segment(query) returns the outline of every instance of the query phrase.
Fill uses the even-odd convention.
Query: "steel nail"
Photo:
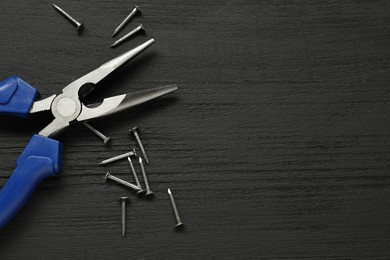
[[[139,158],[139,162],[143,177],[146,189],[146,194],[144,195],[149,196],[153,195],[153,193],[150,189],[148,181],[144,167],[142,158],[141,157],[137,157]]]
[[[80,31],[83,27],[83,23],[78,22],[78,21],[71,16],[65,11],[61,8],[53,3],[54,4],[52,4],[55,9],[62,15],[66,18],[73,24],[75,25],[77,30]]]
[[[135,5],[134,6],[134,7],[132,11],[130,13],[122,22],[115,30],[112,36],[113,37],[117,34],[130,19],[138,12],[141,14],[142,13],[139,7]]]
[[[107,172],[106,176],[105,174],[105,180],[109,179],[119,183],[132,189],[138,191],[140,191],[140,187],[137,186],[133,184],[123,180],[110,174],[110,172]]]
[[[101,165],[102,165],[110,163],[114,161],[115,161],[126,158],[130,156],[131,156],[135,155],[134,151],[130,151],[132,152],[125,153],[108,159],[104,160],[98,164]]]
[[[94,133],[98,136],[103,139],[104,143],[105,144],[106,144],[110,141],[110,137],[108,137],[103,134],[95,128],[88,123],[86,122],[82,123]]]
[[[142,193],[146,191],[144,190],[143,190],[140,183],[136,172],[134,168],[134,166],[132,162],[131,157],[128,157],[129,167],[134,177],[136,184],[140,189],[137,193],[137,194],[141,194]]]
[[[121,38],[113,43],[111,46],[112,48],[115,47],[131,37],[138,32],[144,32],[145,30],[141,23],[140,25]]]
[[[176,223],[178,223],[174,226],[177,228],[178,228],[184,225],[181,220],[176,204],[174,198],[170,189],[169,187],[168,189],[168,193],[170,200],[174,213],[176,219]]]
[[[121,197],[120,202],[121,200],[121,214],[122,230],[122,237],[124,237],[126,232],[126,202],[128,199],[128,197]]]
[[[137,127],[133,127],[133,128],[128,131],[131,131],[132,132],[140,149],[143,156],[147,164],[151,164],[149,162],[148,156],[147,158],[146,152],[142,143],[138,134]]]

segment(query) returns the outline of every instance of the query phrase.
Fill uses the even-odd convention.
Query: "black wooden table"
[[[0,78],[17,75],[36,87],[44,97],[57,93],[68,83],[117,55],[153,37],[157,42],[142,55],[100,84],[87,102],[98,101],[103,97],[175,83],[180,87],[173,95],[91,123],[113,139],[107,147],[83,125],[74,125],[57,138],[65,144],[64,167],[59,177],[45,180],[26,206],[8,226],[0,231],[0,259],[156,259],[365,258],[388,259],[390,255],[390,172],[390,101],[390,1],[260,1],[256,0],[228,1],[93,1],[56,1],[59,5],[85,24],[85,30],[81,35],[51,7],[51,1],[2,0],[0,8]],[[125,189],[103,179],[106,171],[132,182],[126,160],[100,168],[98,162],[111,156],[128,151],[136,144],[127,129],[138,125],[151,162],[147,169],[151,186],[156,195],[152,201],[138,198]],[[27,119],[0,116],[0,186],[4,185],[15,166],[15,161],[33,134],[38,132],[52,119],[50,114],[34,115]],[[146,36],[139,35],[115,49],[111,49],[113,30],[130,11],[133,3],[138,5],[144,12],[129,23],[120,36],[142,22],[147,31]],[[173,215],[166,192],[167,187],[172,188],[186,228],[175,233]],[[131,203],[127,209],[127,237],[121,238],[119,197],[129,195]]]

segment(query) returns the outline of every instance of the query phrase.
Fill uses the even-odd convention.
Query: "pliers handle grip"
[[[17,161],[15,170],[6,184],[0,192],[0,228],[6,225],[18,212],[26,203],[41,181],[46,177],[55,175],[60,172],[62,165],[62,144],[55,140],[35,134]],[[16,76],[11,76],[0,83],[0,114],[10,115],[22,117],[27,117],[36,97],[39,93],[35,88]]]
[[[27,117],[36,97],[39,95],[39,92],[33,87],[15,75],[6,79],[0,83],[0,114],[11,115],[21,117]]]
[[[19,157],[17,161],[15,170],[0,193],[0,229],[6,225],[20,210],[27,202],[39,184],[44,178],[57,175],[61,171],[63,156],[63,144],[50,138],[38,135],[34,135],[25,149]]]

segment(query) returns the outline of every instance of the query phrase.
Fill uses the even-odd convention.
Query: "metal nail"
[[[126,232],[126,203],[128,199],[128,197],[121,197],[120,202],[121,200],[121,213],[122,221],[121,219],[122,225],[122,237],[124,237]]]
[[[114,42],[111,46],[112,48],[115,47],[131,37],[138,32],[144,32],[145,30],[141,23],[140,25],[124,36],[118,40]]]
[[[142,154],[147,164],[150,164],[143,145],[138,134],[137,127],[135,127],[129,130],[129,132],[130,130],[133,134],[141,151]]]
[[[146,191],[144,190],[143,190],[140,183],[132,162],[131,157],[128,157],[129,167],[134,177],[136,184],[140,189],[141,190],[136,193],[138,194],[140,194]]]
[[[139,158],[139,162],[143,177],[146,189],[146,194],[144,195],[149,196],[153,195],[153,193],[150,189],[148,181],[144,167],[142,158],[140,156]]]
[[[109,179],[119,183],[132,189],[136,191],[139,191],[140,189],[139,187],[131,183],[125,181],[121,179],[110,174],[110,172],[106,172],[108,173],[105,176],[105,180]]]
[[[132,152],[125,153],[108,159],[104,160],[98,164],[101,165],[102,165],[110,163],[114,161],[115,161],[126,158],[130,156],[133,156],[135,154],[134,151],[130,151]]]
[[[142,13],[139,7],[135,5],[134,6],[134,7],[132,11],[130,13],[122,22],[115,30],[112,36],[113,37],[117,34],[130,19],[138,12],[141,14]]]
[[[177,228],[178,228],[184,225],[183,224],[182,222],[179,214],[178,211],[174,198],[170,189],[169,187],[168,189],[168,193],[170,200],[174,213],[176,219],[176,223],[178,223],[174,226]]]
[[[80,31],[83,27],[83,23],[81,23],[76,20],[61,8],[56,5],[54,3],[52,4],[55,9],[62,15],[70,21],[71,23],[75,25],[77,30]]]
[[[98,136],[103,139],[104,143],[105,144],[106,144],[110,141],[110,137],[108,137],[103,134],[95,128],[88,123],[86,122],[82,123],[94,133]]]

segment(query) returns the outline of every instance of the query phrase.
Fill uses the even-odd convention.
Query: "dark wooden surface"
[[[65,143],[64,167],[60,177],[45,180],[24,209],[0,234],[0,259],[181,259],[338,258],[390,258],[390,133],[390,70],[390,1],[264,1],[252,0],[230,1],[134,1],[144,12],[142,17],[137,17],[122,31],[121,36],[142,21],[148,36],[138,36],[114,50],[108,47],[113,43],[112,32],[131,9],[131,2],[123,0],[55,1],[60,6],[85,23],[86,29],[80,36],[51,6],[51,1],[2,0],[0,8],[0,78],[17,75],[38,88],[44,97],[57,93],[68,83],[104,62],[154,36],[156,44],[138,58],[100,84],[88,101],[95,101],[102,97],[174,83],[178,84],[179,90],[171,96],[92,123],[99,129],[113,138],[112,143],[107,147],[83,126],[74,126],[57,138]],[[151,185],[156,194],[154,201],[139,199],[121,187],[103,180],[106,170],[125,179],[132,180],[125,161],[99,168],[99,160],[130,150],[135,144],[127,129],[138,125],[152,164],[147,168]],[[0,129],[0,186],[4,185],[15,166],[15,161],[33,134],[38,132],[51,118],[49,114],[34,115],[28,120],[1,116]],[[173,231],[174,221],[166,191],[169,186],[173,190],[186,227],[181,233]],[[130,195],[127,236],[121,237],[119,196]]]

